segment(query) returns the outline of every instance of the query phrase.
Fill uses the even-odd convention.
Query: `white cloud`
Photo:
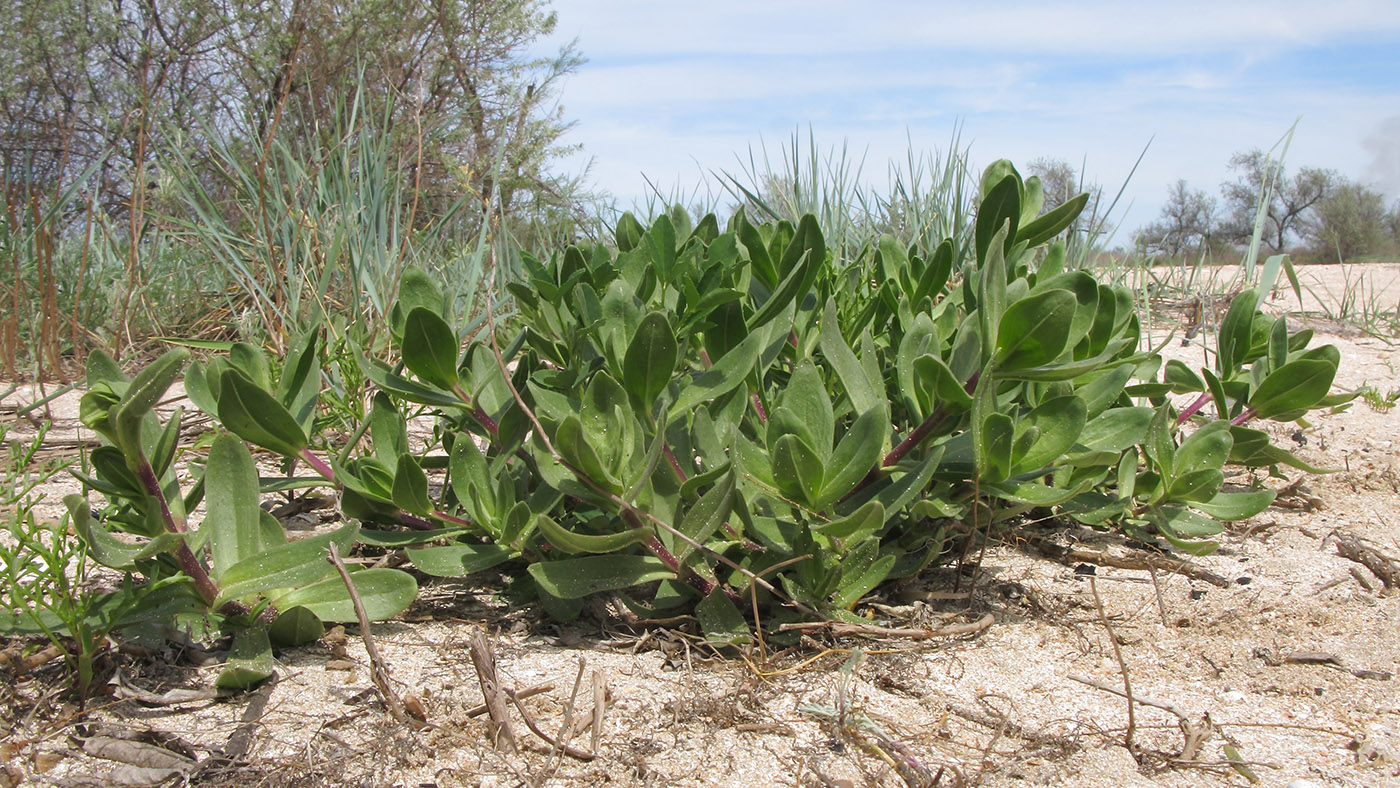
[[[666,55],[744,53],[827,56],[839,53],[878,53],[900,48],[1035,53],[1173,55],[1226,48],[1272,48],[1302,44],[1317,44],[1340,37],[1382,35],[1400,30],[1400,5],[1388,0],[1357,0],[1338,2],[1095,2],[1060,3],[1020,2],[985,4],[868,0],[859,4],[829,0],[744,1],[712,0],[701,6],[644,0],[577,0],[559,6],[559,39],[580,38],[584,49],[610,58]]]
[[[1153,3],[1092,2],[1052,7],[1033,2],[975,6],[877,0],[857,5],[819,0],[756,3],[715,0],[703,6],[621,0],[559,3],[559,41],[579,37],[580,50],[592,60],[568,81],[561,97],[567,116],[579,121],[569,140],[583,144],[596,183],[629,202],[650,192],[643,174],[663,190],[694,185],[705,171],[736,170],[736,158],[765,140],[772,155],[796,133],[814,129],[820,146],[848,144],[857,157],[864,151],[866,180],[883,179],[888,160],[904,161],[910,145],[942,149],[960,119],[976,164],[1007,156],[1020,164],[1043,155],[1085,164],[1089,178],[1115,191],[1150,138],[1155,140],[1125,195],[1134,205],[1121,219],[1129,230],[1154,218],[1168,184],[1180,177],[1213,193],[1233,152],[1270,146],[1303,114],[1288,164],[1329,167],[1361,180],[1372,170],[1399,191],[1400,173],[1372,163],[1400,157],[1395,126],[1380,125],[1400,100],[1400,2]],[[1351,68],[1331,55],[1369,48],[1369,60]],[[1313,47],[1327,47],[1328,59],[1309,61]],[[1366,144],[1361,139],[1374,129],[1380,141]]]

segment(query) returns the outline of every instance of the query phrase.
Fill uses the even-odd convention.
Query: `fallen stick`
[[[1169,712],[1184,722],[1190,719],[1188,714],[1172,703],[1133,693],[1130,699],[1140,705],[1156,708]],[[1070,673],[1067,677],[1072,680],[1114,695],[1125,698],[1130,697],[1123,689],[1086,676]]]
[[[1354,533],[1335,531],[1329,537],[1335,539],[1337,554],[1341,557],[1362,565],[1372,572],[1382,583],[1386,590],[1391,590],[1400,585],[1400,573],[1397,569],[1394,561],[1376,549],[1364,544]]]
[[[540,728],[531,716],[525,709],[519,699],[512,697],[512,701],[529,730],[556,750],[581,761],[592,761],[596,756],[592,753],[584,752],[551,737]]]
[[[996,620],[990,612],[976,621],[964,624],[951,625],[936,629],[889,628],[876,625],[867,625],[828,621],[787,623],[780,625],[779,631],[801,631],[823,629],[828,630],[833,636],[847,636],[856,635],[921,640],[942,637],[976,634],[990,627]]]
[[[469,654],[475,668],[489,715],[489,729],[493,745],[498,749],[504,748],[513,753],[518,750],[515,737],[504,698],[508,697],[497,679],[495,658],[490,645],[482,631],[478,628],[473,634],[469,648]],[[519,709],[519,702],[515,702]]]
[[[416,728],[422,728],[422,721],[412,717],[406,712],[402,702],[393,690],[391,679],[386,663],[382,657],[372,636],[369,618],[356,588],[335,543],[331,542],[329,546],[329,559],[339,573],[346,587],[358,619],[364,644],[371,663],[371,677],[392,717],[398,722],[408,724]]]
[[[1266,648],[1258,648],[1254,650],[1254,655],[1273,668],[1285,664],[1322,665],[1342,671],[1363,679],[1382,681],[1389,681],[1393,677],[1390,672],[1348,666],[1338,655],[1325,652],[1303,651],[1286,653],[1281,658]]]
[[[1066,563],[1081,562],[1122,569],[1149,571],[1156,570],[1179,574],[1220,587],[1228,588],[1233,585],[1229,579],[1200,567],[1181,560],[1146,553],[1124,555],[1102,550],[1093,550],[1074,545],[1062,545],[1042,536],[1019,531],[1015,535],[1047,557]]]
[[[524,699],[553,690],[556,684],[550,682],[519,690],[502,689],[505,693],[513,699]],[[483,703],[468,709],[465,713],[466,717],[473,718],[489,712],[489,706]]]

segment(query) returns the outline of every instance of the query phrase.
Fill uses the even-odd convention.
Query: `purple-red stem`
[[[492,419],[488,415],[480,406],[472,401],[459,384],[454,383],[453,386],[454,391],[464,404],[468,406],[473,417],[480,423],[495,437],[498,433],[498,424]]]
[[[1257,415],[1254,409],[1246,407],[1244,411],[1230,420],[1230,426],[1240,426],[1252,419]]]
[[[1194,415],[1206,404],[1212,399],[1210,393],[1202,393],[1198,398],[1189,405],[1178,417],[1178,425],[1183,424]]]
[[[309,449],[303,448],[300,453],[300,458],[332,484],[339,484],[333,469],[326,462],[315,456]]]
[[[679,463],[669,445],[663,445],[663,452],[670,464],[679,481],[683,484],[688,480],[688,477]]]
[[[848,493],[841,500],[846,500],[879,479],[881,469],[895,465],[929,436],[946,418],[949,412],[947,405],[941,405],[913,431],[884,457],[880,464],[870,470],[868,474]],[[969,395],[975,390],[980,378],[980,371],[973,374],[963,388]]]
[[[182,539],[174,552],[183,572],[191,578],[198,592],[208,605],[212,605],[218,596],[219,590],[204,567]],[[167,529],[172,533],[183,534],[186,529],[184,523],[177,521],[170,509],[164,493],[146,457],[141,457],[138,476],[146,490],[157,502]]]

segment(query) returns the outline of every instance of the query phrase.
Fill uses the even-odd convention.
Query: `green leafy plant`
[[[1339,357],[1333,347],[1306,349],[1310,335],[1258,314],[1258,289],[1241,294],[1220,327],[1216,368],[1197,372],[1145,350],[1131,292],[1066,267],[1065,246],[1055,241],[1086,205],[1080,197],[1043,212],[1041,190],[1003,160],[983,172],[969,238],[942,240],[924,251],[887,235],[830,250],[814,216],[756,223],[742,210],[726,223],[672,211],[645,225],[627,213],[617,223],[614,243],[570,246],[542,259],[522,257],[523,280],[506,282],[517,315],[468,340],[438,282],[418,268],[406,269],[389,316],[390,362],[363,346],[353,351],[360,374],[378,390],[350,444],[333,453],[316,430],[322,363],[314,331],[296,342],[277,376],[261,351],[242,344],[184,374],[190,399],[233,434],[216,438],[199,488],[180,500],[170,465],[178,416],[161,429],[148,409],[185,363],[175,350],[130,381],[100,375],[85,401],[85,420],[113,445],[93,454],[102,479],[89,482],[118,499],[105,520],[152,540],[131,550],[160,552],[163,570],[187,577],[205,607],[248,626],[266,604],[280,611],[307,603],[325,568],[311,569],[313,548],[279,544],[280,531],[255,510],[258,491],[333,484],[352,523],[328,538],[402,549],[419,572],[443,577],[512,566],[513,591],[568,619],[591,593],[614,593],[641,613],[693,610],[713,641],[733,644],[749,636],[739,601],[767,606],[769,621],[797,615],[844,618],[876,585],[954,558],[1026,514],[1070,518],[1201,552],[1223,521],[1250,517],[1271,503],[1270,491],[1225,489],[1225,464],[1308,466],[1246,425],[1257,419],[1290,420],[1346,399],[1328,394]],[[257,481],[243,440],[284,457],[283,476]],[[426,451],[410,450],[409,417],[432,424]],[[209,513],[192,537],[183,518],[202,495]],[[1179,412],[1169,397],[1191,393],[1199,398]],[[1266,265],[1265,290],[1283,263]]]
[[[263,491],[287,486],[284,479],[263,485],[246,444],[230,432],[214,436],[202,472],[188,491],[182,490],[174,463],[183,414],[179,409],[162,425],[153,408],[184,371],[189,351],[175,348],[129,379],[106,356],[97,353],[89,363],[88,386],[80,405],[82,422],[102,436],[104,445],[92,452],[93,474],[80,477],[87,487],[103,494],[110,504],[100,513],[93,513],[84,495],[65,498],[75,530],[93,561],[126,574],[128,584],[144,589],[172,585],[184,592],[177,607],[162,610],[164,620],[211,618],[234,635],[233,651],[217,683],[226,687],[247,687],[272,673],[270,638],[293,644],[321,635],[320,621],[355,621],[349,592],[326,558],[330,543],[347,553],[355,541],[359,526],[353,522],[331,532],[289,542],[281,524],[258,505]],[[307,450],[304,424],[312,424],[320,382],[315,337],[294,354],[276,382],[276,395],[258,385],[274,385],[265,356],[251,346],[235,345],[227,363],[194,368],[186,385],[198,374],[221,389],[222,419],[232,428],[268,424],[252,437],[290,455]],[[416,583],[410,575],[393,569],[368,569],[354,573],[354,584],[372,620],[401,613],[416,595]],[[188,514],[202,502],[206,513],[197,525],[190,524]],[[191,397],[201,403],[209,394],[191,384]],[[135,538],[119,539],[113,532],[123,532]]]

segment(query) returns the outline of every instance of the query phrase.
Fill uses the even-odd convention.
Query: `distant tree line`
[[[271,138],[310,150],[333,143],[348,127],[342,115],[355,96],[356,121],[391,135],[404,171],[419,187],[422,216],[428,221],[435,203],[448,203],[468,192],[486,195],[497,189],[506,208],[551,199],[563,186],[550,175],[549,164],[567,150],[560,141],[567,127],[556,99],[561,79],[583,62],[572,45],[541,56],[535,43],[556,25],[546,0],[163,0],[4,0],[0,14],[0,46],[8,59],[0,74],[0,177],[9,191],[53,190],[90,167],[97,205],[110,217],[130,216],[136,238],[165,154],[179,147],[182,161],[195,161],[215,146],[245,150],[251,161],[267,152]],[[207,178],[218,179],[212,157]]]
[[[1181,180],[1170,186],[1158,219],[1136,231],[1137,245],[1146,255],[1173,260],[1211,258],[1234,253],[1251,242],[1262,202],[1263,222],[1260,243],[1264,253],[1291,252],[1319,262],[1345,262],[1394,256],[1400,251],[1400,202],[1388,207],[1382,193],[1327,169],[1304,167],[1291,175],[1259,149],[1235,154],[1229,163],[1233,178],[1221,184],[1218,198]]]

